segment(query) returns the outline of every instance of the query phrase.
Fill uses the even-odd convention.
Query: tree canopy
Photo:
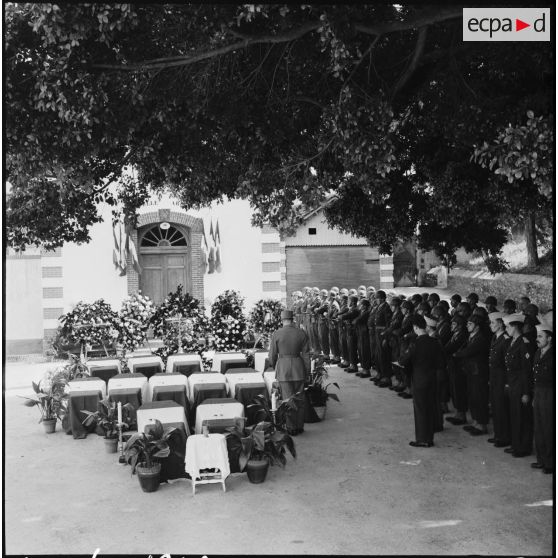
[[[90,226],[99,220],[98,203],[122,204],[129,220],[151,191],[170,190],[187,210],[225,197],[249,199],[254,211],[254,224],[269,222],[287,232],[299,223],[303,213],[335,194],[325,213],[330,224],[362,236],[388,254],[396,240],[416,235],[422,247],[435,249],[449,261],[459,245],[495,258],[505,241],[509,223],[548,209],[553,159],[542,154],[552,152],[554,63],[550,43],[463,43],[461,37],[461,7],[378,5],[80,4],[10,4],[6,6],[6,129],[7,177],[12,186],[7,202],[8,243],[19,247],[36,242],[52,248],[66,241],[87,242]],[[533,129],[533,122],[547,131],[526,155],[521,146],[508,155],[504,138]],[[547,172],[534,170],[532,162],[544,159]],[[126,165],[135,168],[134,178],[121,173]],[[116,192],[107,186],[117,181]]]

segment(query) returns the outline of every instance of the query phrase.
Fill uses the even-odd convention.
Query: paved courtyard
[[[341,403],[331,402],[325,422],[307,425],[305,434],[296,438],[298,460],[289,459],[286,469],[272,468],[264,485],[250,485],[245,475],[235,474],[228,478],[226,494],[217,485],[201,486],[193,497],[189,481],[182,480],[163,486],[154,494],[143,493],[128,467],[119,465],[115,455],[105,454],[102,439],[94,435],[78,441],[60,431],[53,435],[44,434],[35,409],[25,407],[19,399],[21,380],[40,372],[24,364],[7,365],[5,403],[5,537],[7,554],[83,554],[136,553],[148,555],[227,554],[475,554],[552,555],[553,545],[552,477],[530,469],[531,458],[515,459],[486,443],[486,437],[473,438],[458,427],[450,426],[436,436],[434,449],[411,448],[407,443],[413,439],[412,403],[337,368],[330,368],[330,380],[339,381]]]

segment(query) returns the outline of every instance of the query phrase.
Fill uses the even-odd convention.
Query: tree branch
[[[148,60],[142,62],[129,64],[92,64],[93,68],[103,70],[128,71],[127,72],[145,71],[176,67],[192,64],[239,50],[243,50],[254,44],[272,44],[287,43],[300,38],[307,34],[317,30],[322,26],[322,21],[312,21],[304,24],[299,27],[277,35],[247,36],[236,42],[216,49],[189,54]],[[354,29],[358,32],[373,35],[379,35],[418,28],[450,19],[455,19],[462,16],[462,8],[453,8],[449,10],[436,12],[420,13],[404,21],[391,22],[374,25],[355,24]],[[235,31],[228,30],[235,37],[243,36]]]
[[[424,50],[424,46],[426,41],[427,27],[420,27],[418,36],[414,52],[412,58],[407,67],[396,83],[393,89],[392,97],[396,95],[404,86],[408,81],[416,69],[420,58]]]

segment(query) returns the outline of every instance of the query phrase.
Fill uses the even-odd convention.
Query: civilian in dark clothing
[[[443,384],[446,366],[444,357],[444,365],[437,369],[436,384],[436,402],[434,410],[434,433],[443,431],[443,415],[442,402]],[[438,322],[433,318],[428,316],[424,316],[426,324],[426,331],[429,336],[430,337],[437,340],[443,353],[443,348],[438,337],[436,327]]]
[[[538,317],[539,311],[538,307],[534,304],[528,304],[523,312],[525,316],[525,320],[523,326],[523,335],[528,339],[532,346],[536,345],[537,334],[536,325],[540,323]]]
[[[511,454],[515,457],[523,457],[531,454],[533,442],[533,409],[531,404],[532,398],[532,362],[534,355],[530,348],[530,343],[522,334],[522,330],[524,318],[523,314],[512,314],[504,318],[507,333],[511,338],[505,358],[508,384],[509,388],[511,431],[511,447],[503,451]]]
[[[476,293],[472,292],[467,296],[466,300],[467,302],[471,308],[471,313],[477,306],[479,301],[479,297]]]
[[[444,366],[442,348],[437,340],[429,337],[426,332],[426,323],[424,317],[416,314],[413,318],[413,329],[418,338],[411,344],[402,356],[401,365],[411,365],[411,380],[413,388],[413,402],[415,422],[415,440],[409,443],[415,447],[433,447],[436,401],[436,384],[437,370]]]
[[[461,365],[467,376],[467,394],[468,404],[473,422],[463,428],[473,435],[482,435],[488,432],[487,426],[489,417],[488,400],[488,371],[489,340],[481,329],[483,321],[479,315],[472,315],[467,322],[467,327],[469,338],[466,345],[454,354],[454,358],[463,361]]]
[[[555,462],[555,418],[554,414],[555,404],[555,360],[554,349],[552,345],[553,325],[543,322],[536,326],[537,332],[537,341],[538,349],[535,355],[533,368],[534,380],[534,433],[537,462],[532,464],[532,468],[540,468],[546,475],[554,472]]]
[[[466,321],[461,315],[457,314],[452,318],[452,336],[450,340],[444,347],[444,351],[447,363],[450,389],[450,394],[453,405],[456,411],[454,417],[446,417],[447,421],[455,425],[462,425],[466,424],[467,400],[467,380],[460,361],[454,358],[454,354],[466,344],[468,337],[468,333],[466,327]]]
[[[456,314],[457,314],[461,316],[467,321],[472,313],[473,310],[468,302],[460,302],[456,309]]]
[[[494,433],[494,437],[487,440],[497,447],[504,447],[509,446],[511,442],[509,399],[508,393],[506,390],[506,375],[505,356],[509,343],[509,339],[505,333],[505,327],[503,321],[505,314],[497,312],[489,314],[490,326],[493,333],[490,346],[489,357],[489,374],[490,402],[492,413]]]
[[[436,325],[436,335],[443,347],[450,341],[452,335],[451,328],[451,321],[446,309],[443,305],[439,304],[432,309],[432,317],[437,320]],[[439,395],[443,414],[444,413],[449,413],[448,403],[450,399],[449,378],[448,367],[445,366],[442,373],[442,377],[439,380],[439,387],[440,391]]]
[[[461,303],[462,299],[461,295],[457,294],[453,294],[450,300],[451,309],[450,314],[451,318],[455,315],[458,305]]]
[[[440,298],[438,294],[436,293],[431,293],[429,296],[427,301],[431,308],[431,309],[435,307],[440,301]]]

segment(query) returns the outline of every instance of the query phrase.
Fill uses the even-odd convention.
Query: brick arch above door
[[[190,244],[192,295],[203,303],[204,297],[204,278],[202,273],[201,246],[203,234],[203,220],[201,219],[173,209],[161,209],[138,215],[138,221],[137,228],[166,221],[172,224],[177,224],[188,228],[190,233]],[[132,294],[138,291],[140,278],[134,267],[129,254],[127,264],[127,288],[128,294]],[[134,229],[131,236],[139,255],[138,234],[137,229]]]

